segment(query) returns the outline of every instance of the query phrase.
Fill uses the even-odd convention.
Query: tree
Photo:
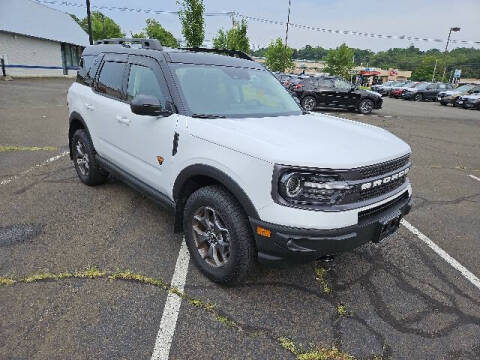
[[[121,30],[120,26],[117,24],[110,18],[106,16],[102,13],[98,11],[91,12],[92,34],[94,40],[102,39],[115,38],[121,38],[125,36],[125,35]],[[87,17],[82,19],[82,27],[88,34],[88,28]]]
[[[148,18],[150,19],[146,19],[146,24],[145,31],[148,38],[158,39],[162,45],[167,47],[178,48],[179,44],[171,32],[167,31],[158,21],[152,18]],[[139,33],[142,34],[144,33]]]
[[[345,79],[350,79],[350,73],[354,66],[353,59],[353,49],[350,49],[347,45],[343,44],[337,48],[328,51],[327,60],[327,65],[325,68],[325,72],[327,72],[331,75],[337,75],[342,77]]]
[[[122,32],[120,26],[117,24],[110,18],[106,16],[102,13],[98,11],[91,12],[92,34],[94,40],[102,39],[115,38],[120,38],[126,36]],[[88,35],[88,22],[87,17],[80,19],[71,13],[70,15],[81,27]]]
[[[181,9],[179,13],[179,18],[182,25],[182,33],[186,41],[188,47],[201,47],[204,40],[205,31],[204,16],[203,18],[204,8],[203,0],[181,0],[181,2],[176,2],[181,5]]]
[[[435,56],[428,56],[430,57],[425,57],[412,73],[411,80],[418,81],[431,81],[432,79],[436,59]],[[441,72],[444,67],[440,67],[440,61],[437,65],[437,79],[441,77]]]
[[[281,39],[282,38],[277,38],[275,42],[271,42],[268,47],[265,53],[265,63],[268,68],[272,71],[277,71],[284,72],[288,69],[294,69],[294,63],[292,58],[293,54],[293,49],[285,46]]]
[[[219,49],[239,50],[249,54],[250,51],[249,40],[247,36],[247,23],[244,18],[240,23],[236,22],[232,28],[226,32],[222,29],[219,30],[217,36],[213,40],[213,44],[214,48]]]

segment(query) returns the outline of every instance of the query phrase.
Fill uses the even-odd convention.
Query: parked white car
[[[215,49],[165,49],[158,41],[146,39],[135,40],[140,46],[127,45],[128,40],[117,39],[86,47],[83,54],[77,80],[68,91],[70,154],[80,180],[87,185],[100,185],[111,173],[172,211],[175,216],[175,232],[183,232],[193,261],[205,275],[216,282],[230,283],[242,280],[257,260],[269,263],[302,262],[352,249],[370,241],[377,242],[396,231],[401,218],[411,209],[412,191],[407,175],[410,167],[410,147],[398,137],[380,128],[331,116],[306,113],[268,70],[242,53],[223,51],[224,55],[215,54]]]

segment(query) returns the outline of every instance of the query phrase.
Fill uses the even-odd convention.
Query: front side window
[[[127,97],[129,102],[137,95],[148,95],[153,96],[159,99],[162,105],[165,106],[166,100],[156,76],[152,69],[144,66],[138,65],[131,65],[129,75],[127,91]]]
[[[114,97],[119,98],[119,99],[123,98],[122,89],[123,76],[125,65],[125,63],[115,62],[111,62],[107,61],[104,64],[100,72],[96,88],[98,92]]]
[[[302,111],[293,98],[270,72],[263,70],[222,66],[212,66],[176,63],[178,64],[171,64],[186,103],[193,114],[214,115],[229,117],[259,117],[289,115],[301,115]]]

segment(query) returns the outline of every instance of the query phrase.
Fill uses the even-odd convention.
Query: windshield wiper
[[[194,113],[196,114],[192,114],[192,117],[197,118],[211,119],[218,118],[225,118],[227,117],[223,115],[207,114],[200,114]]]

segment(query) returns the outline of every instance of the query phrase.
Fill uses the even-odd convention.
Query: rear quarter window
[[[77,72],[77,77],[76,81],[79,83],[86,85],[90,85],[91,84],[91,80],[89,76],[89,72],[91,68],[95,58],[95,56],[91,55],[86,55],[81,57],[79,64],[79,68]]]

